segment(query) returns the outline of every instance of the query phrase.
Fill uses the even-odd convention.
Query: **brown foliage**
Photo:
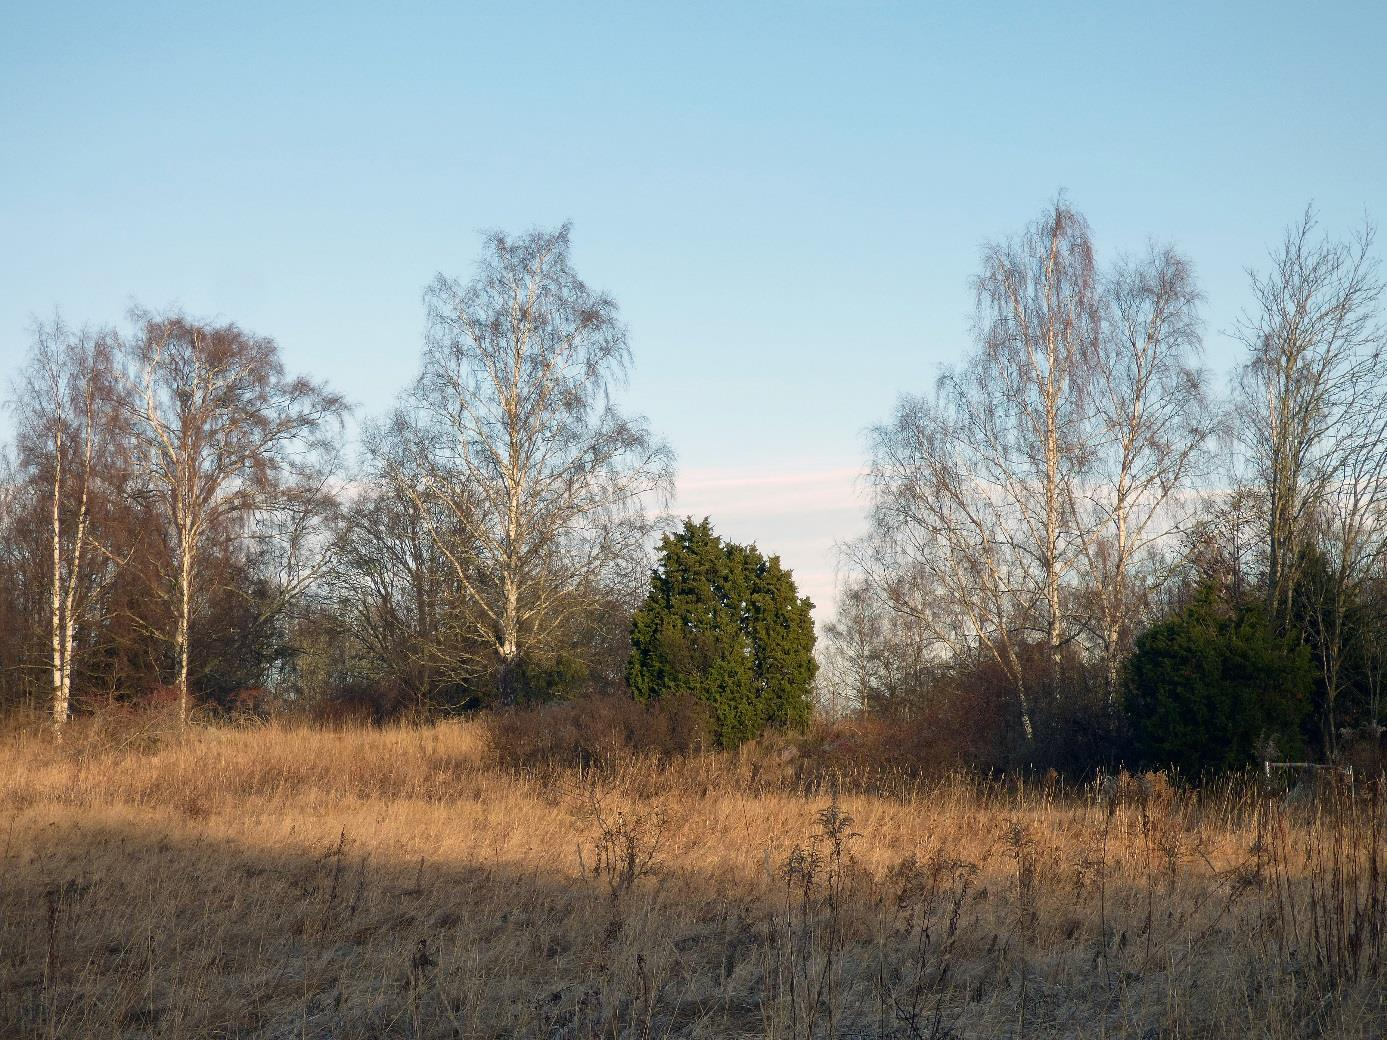
[[[398,719],[416,704],[416,700],[398,683],[360,679],[343,682],[333,687],[314,705],[309,714],[310,720],[316,724],[330,726],[355,726],[370,725],[379,726]]]
[[[643,704],[623,695],[608,695],[497,713],[485,721],[492,750],[499,762],[513,766],[572,765],[611,765],[638,754],[666,758],[686,754],[711,746],[707,713],[700,704],[688,698],[675,698]]]

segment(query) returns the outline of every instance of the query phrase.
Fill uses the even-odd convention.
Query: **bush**
[[[500,763],[518,767],[586,765],[608,766],[628,756],[645,754],[667,759],[697,751],[711,743],[707,708],[690,697],[674,697],[646,705],[621,695],[600,695],[577,700],[498,712],[485,720],[492,752]]]
[[[328,691],[312,709],[311,716],[313,721],[323,725],[338,726],[382,725],[400,718],[415,706],[415,700],[398,684],[361,679],[354,679],[341,682]]]
[[[1308,648],[1276,633],[1258,603],[1230,604],[1221,601],[1212,587],[1205,587],[1185,610],[1139,637],[1127,670],[1126,703],[1136,753],[1141,761],[1157,766],[1175,766],[1188,775],[1243,768],[1256,762],[1264,751],[1274,747],[1277,754],[1295,757],[1303,752],[1301,731],[1308,712],[1314,679]]]
[[[588,667],[576,657],[561,654],[549,660],[523,659],[516,670],[514,685],[509,698],[512,703],[519,704],[574,700],[591,691],[591,679]]]

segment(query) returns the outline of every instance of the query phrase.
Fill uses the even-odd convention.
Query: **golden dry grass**
[[[518,773],[494,762],[481,722],[381,730],[199,729],[184,739],[74,731],[62,745],[16,733],[0,749],[0,1033],[26,1037],[1024,1037],[1383,1036],[1383,810],[1373,792],[1332,792],[1303,806],[1232,790],[1196,801],[1155,779],[1066,793],[953,778],[931,783],[861,774],[802,781],[774,754],[631,762],[597,773],[560,768]]]

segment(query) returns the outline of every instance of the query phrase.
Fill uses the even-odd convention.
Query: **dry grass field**
[[[904,1037],[1380,1037],[1387,1028],[1382,984],[1387,892],[1383,806],[1371,787],[1288,801],[1238,787],[1193,798],[1149,777],[1069,791],[956,778],[932,781],[823,770],[770,748],[741,756],[629,761],[604,770],[510,768],[496,761],[483,722],[391,729],[197,728],[189,736],[76,728],[60,746],[33,734],[8,735],[0,752],[0,1034],[18,1037]]]

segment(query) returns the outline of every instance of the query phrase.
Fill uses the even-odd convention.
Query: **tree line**
[[[331,699],[378,714],[416,705],[508,701],[621,681],[629,648],[628,621],[646,582],[653,506],[672,486],[672,452],[643,423],[614,407],[608,390],[623,377],[631,352],[613,300],[585,285],[571,268],[568,228],[514,236],[490,235],[474,276],[465,281],[440,276],[426,291],[428,333],[418,375],[388,416],[364,424],[359,459],[348,465],[341,449],[348,404],[324,385],[285,372],[276,343],[230,323],[202,321],[177,312],[136,311],[126,328],[71,329],[58,320],[42,324],[13,397],[17,435],[1,482],[0,695],[6,705],[48,710],[60,726],[77,703],[89,706],[162,696],[186,719],[194,705],[255,708],[268,697],[299,704]]]
[[[31,353],[12,395],[17,434],[0,486],[0,708],[47,715],[59,735],[73,713],[164,706],[186,727],[193,713],[293,711],[316,717],[381,721],[404,714],[523,704],[629,690],[637,699],[695,701],[706,737],[724,747],[738,744],[769,726],[807,722],[814,669],[811,609],[777,559],[718,538],[706,520],[672,531],[662,513],[673,487],[673,454],[641,418],[627,415],[612,401],[632,355],[614,300],[584,284],[571,266],[569,227],[512,235],[490,233],[470,279],[439,277],[424,292],[427,331],[417,375],[387,415],[363,423],[357,459],[344,457],[347,403],[325,385],[285,372],[276,342],[227,322],[201,320],[176,311],[135,310],[124,328],[72,329],[58,319],[35,326]],[[651,545],[662,531],[659,566]]]
[[[1309,755],[1336,761],[1352,747],[1380,746],[1381,649],[1387,642],[1387,362],[1382,314],[1383,286],[1370,223],[1346,239],[1325,234],[1309,209],[1251,274],[1247,303],[1234,331],[1242,355],[1226,389],[1201,366],[1203,297],[1190,261],[1166,244],[1100,264],[1087,220],[1061,197],[1019,235],[985,248],[975,286],[974,343],[964,359],[941,370],[932,391],[902,396],[893,415],[870,432],[870,531],[847,549],[839,615],[827,629],[827,690],[839,707],[912,721],[951,738],[933,744],[938,753],[998,765],[1026,763],[1072,768],[1139,760],[1197,770]]]
[[[487,236],[470,278],[439,277],[425,290],[426,334],[416,376],[386,415],[363,422],[354,458],[343,449],[349,405],[326,385],[285,372],[276,342],[235,325],[170,311],[135,310],[122,326],[72,329],[58,319],[36,325],[29,358],[11,393],[16,434],[0,478],[0,708],[46,713],[60,729],[72,712],[163,702],[185,723],[194,711],[306,710],[382,718],[416,709],[464,710],[617,692],[645,700],[685,694],[704,705],[716,742],[731,747],[769,725],[804,726],[812,688],[828,713],[886,719],[937,761],[1077,770],[1137,760],[1200,771],[1281,756],[1334,760],[1380,742],[1379,707],[1387,622],[1387,387],[1382,282],[1370,224],[1345,239],[1324,233],[1308,209],[1253,273],[1236,336],[1243,354],[1225,388],[1201,364],[1204,300],[1192,264],[1172,245],[1100,263],[1087,220],[1061,197],[1017,235],[982,250],[971,348],[924,393],[907,394],[870,436],[869,533],[846,547],[838,608],[816,660],[811,608],[777,558],[720,540],[706,521],[671,530],[662,515],[673,488],[673,453],[646,423],[613,403],[632,356],[615,301],[581,281],[569,260],[569,228]]]

